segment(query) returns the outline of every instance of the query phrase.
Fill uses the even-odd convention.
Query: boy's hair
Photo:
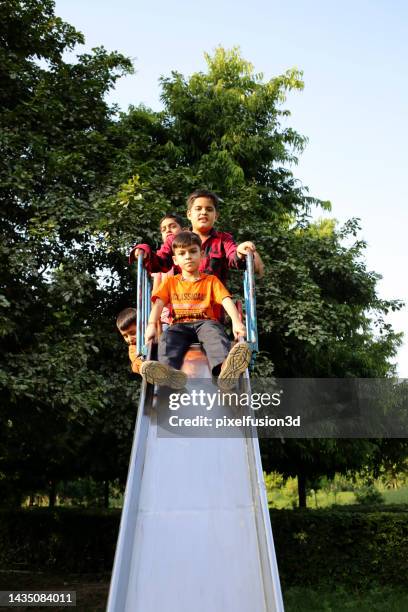
[[[122,310],[119,314],[116,321],[117,328],[121,331],[125,331],[132,323],[136,323],[137,317],[137,312],[136,308],[129,307]]]
[[[181,216],[176,213],[168,213],[160,220],[159,225],[160,228],[162,223],[162,222],[167,219],[174,219],[175,222],[183,228],[184,222]]]
[[[217,210],[219,205],[222,200],[215,193],[210,191],[206,189],[197,189],[190,194],[187,199],[187,210],[189,211],[192,207],[196,199],[200,197],[204,197],[210,199],[213,203],[216,210]]]
[[[176,235],[172,243],[172,249],[174,254],[177,248],[183,248],[195,245],[199,246],[201,251],[202,244],[201,240],[199,236],[193,232],[189,231],[183,231]]]

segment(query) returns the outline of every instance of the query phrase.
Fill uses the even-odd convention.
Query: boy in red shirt
[[[248,367],[251,357],[251,350],[245,342],[237,343],[230,351],[230,342],[221,323],[217,320],[216,306],[221,304],[231,319],[235,338],[246,335],[245,327],[240,320],[238,311],[234,304],[228,291],[216,276],[200,273],[200,265],[202,254],[200,237],[191,232],[183,231],[175,236],[172,245],[174,264],[181,268],[181,273],[165,279],[159,288],[152,296],[153,304],[145,334],[145,343],[157,338],[157,326],[163,307],[168,303],[172,305],[173,318],[172,323],[160,337],[158,351],[158,361],[145,361],[140,368],[140,374],[149,383],[168,386],[175,389],[183,389],[187,380],[186,374],[180,371],[184,356],[191,344],[198,341],[202,343],[205,350],[212,374],[218,377],[218,384],[223,390],[231,389],[240,375]]]
[[[214,224],[218,216],[217,209],[220,201],[217,195],[207,190],[195,190],[187,199],[187,216],[191,223],[193,232],[199,236],[202,242],[203,256],[200,263],[199,271],[217,276],[225,285],[228,274],[228,269],[245,269],[245,255],[251,250],[254,255],[254,265],[255,271],[262,276],[263,270],[263,263],[257,252],[254,244],[249,241],[241,243],[237,246],[230,233],[214,230]],[[140,252],[144,252],[145,266],[149,272],[166,271],[171,269],[174,264],[173,260],[172,243],[175,235],[169,235],[156,253],[146,244],[135,245],[130,254],[130,263]]]

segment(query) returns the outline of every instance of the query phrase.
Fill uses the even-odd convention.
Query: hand
[[[262,278],[264,275],[264,271],[265,267],[263,262],[261,258],[258,253],[259,252],[254,252],[254,271],[258,276]]]
[[[255,253],[256,249],[256,248],[253,242],[249,241],[245,241],[245,242],[239,244],[237,248],[237,254],[240,259],[242,259],[248,252],[252,252]]]
[[[134,260],[137,260],[139,255],[140,253],[141,255],[142,253],[144,261],[147,257],[147,252],[143,249],[138,248],[134,250],[133,254]]]
[[[238,322],[233,322],[233,331],[234,337],[237,341],[240,337],[245,337],[246,335],[246,328],[244,324],[240,321],[236,321]]]
[[[149,322],[146,328],[145,333],[145,344],[147,344],[151,341],[155,342],[156,341],[157,331],[157,324],[154,322]]]

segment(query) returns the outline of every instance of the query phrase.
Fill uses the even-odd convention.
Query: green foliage
[[[270,511],[278,562],[283,588],[295,585],[303,586],[344,585],[348,588],[362,589],[374,584],[395,585],[404,585],[407,568],[407,558],[403,548],[407,543],[408,531],[407,514],[369,511],[361,513],[353,510],[348,511],[340,510],[310,510],[306,511],[274,510]]]
[[[342,612],[346,611],[367,612],[402,612],[408,608],[408,594],[404,588],[382,586],[351,590],[342,586],[334,585],[331,587],[321,588],[313,586],[308,588],[300,587],[293,587],[285,590],[283,594],[286,612]]]
[[[74,481],[60,482],[57,488],[58,505],[89,508],[87,507],[104,507],[107,501],[106,507],[110,507],[112,501],[119,506],[118,500],[123,500],[123,487],[118,486],[118,483],[97,482],[91,478],[81,478]]]
[[[54,15],[54,3],[48,0],[13,1],[2,4],[1,13],[3,30],[0,42],[0,69],[3,86],[0,96],[0,118],[2,153],[0,168],[1,231],[3,238],[0,248],[0,340],[2,359],[0,365],[0,390],[2,398],[2,419],[0,425],[0,470],[7,484],[8,498],[18,502],[23,492],[47,488],[52,480],[81,473],[89,442],[101,429],[110,430],[108,437],[115,449],[111,454],[112,465],[116,461],[123,477],[126,467],[117,457],[118,449],[126,441],[127,447],[132,424],[131,402],[136,396],[132,389],[123,389],[123,373],[120,377],[118,368],[111,374],[112,358],[118,360],[119,353],[112,327],[118,302],[112,275],[125,276],[126,264],[121,261],[117,272],[118,255],[109,260],[104,250],[98,250],[99,237],[94,226],[90,232],[88,220],[96,217],[91,194],[104,180],[111,163],[110,129],[114,118],[114,109],[109,108],[103,97],[120,75],[131,70],[130,61],[118,53],[108,53],[102,48],[78,57],[75,63],[65,62],[63,54],[83,41],[83,35]],[[110,279],[104,287],[99,279],[107,266]],[[115,430],[113,425],[125,418],[126,424]],[[108,462],[102,457],[99,469]],[[113,420],[106,418],[112,409]]]
[[[373,485],[362,488],[361,490],[355,492],[356,499],[358,503],[363,504],[381,504],[385,501],[382,495]]]
[[[109,571],[112,566],[119,524],[120,514],[93,511],[57,509],[53,511],[46,509],[31,509],[9,512],[0,510],[0,567],[9,569],[24,568],[36,571],[50,569],[67,572],[87,573]]]

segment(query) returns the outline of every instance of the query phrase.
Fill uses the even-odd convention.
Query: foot
[[[233,347],[230,351],[222,366],[220,374],[218,378],[218,386],[223,390],[229,390],[234,387],[240,375],[245,372],[251,361],[251,350],[246,342],[240,342]]]
[[[167,386],[173,389],[183,389],[186,385],[187,381],[187,377],[185,373],[179,370],[173,368],[165,364],[150,360],[148,361],[144,361],[140,368],[140,373],[142,377],[146,382],[160,386]]]

